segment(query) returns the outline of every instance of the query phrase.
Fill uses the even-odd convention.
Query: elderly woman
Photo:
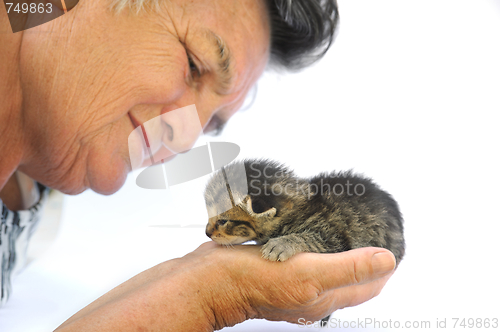
[[[47,186],[69,194],[77,194],[89,188],[101,194],[112,194],[122,186],[131,167],[127,139],[134,128],[157,116],[188,105],[195,105],[204,130],[209,131],[218,129],[238,110],[247,94],[268,64],[297,70],[321,57],[332,41],[338,17],[335,1],[305,0],[160,0],[156,3],[139,0],[118,0],[114,2],[86,0],[59,18],[23,32],[12,33],[4,6],[0,6],[0,158],[2,283],[2,302],[7,299],[10,288],[10,273],[21,260],[26,240],[37,221],[39,208],[45,199]],[[242,246],[230,251],[208,242],[185,257],[165,262],[140,274],[107,293],[66,321],[57,331],[127,331],[132,330],[209,331],[233,325],[251,318],[261,318],[298,323],[298,319],[317,320],[340,308],[356,305],[377,295],[392,273],[395,262],[392,253],[380,248],[365,248],[337,254],[299,254],[287,263],[275,264],[261,259],[257,246]],[[163,145],[163,153],[168,157],[169,146],[187,150],[200,134],[191,128],[191,119],[178,118],[162,124],[170,138]]]

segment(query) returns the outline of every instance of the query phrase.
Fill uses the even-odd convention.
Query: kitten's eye
[[[217,223],[218,225],[222,226],[226,224],[228,220],[218,220]]]

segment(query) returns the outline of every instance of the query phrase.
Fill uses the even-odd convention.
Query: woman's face
[[[106,1],[82,1],[69,13],[51,22],[24,32],[20,62],[23,96],[24,141],[27,146],[20,169],[42,183],[70,194],[76,194],[88,188],[103,194],[112,194],[122,186],[131,167],[128,143],[129,136],[137,126],[164,113],[194,104],[198,112],[199,122],[189,118],[163,116],[150,140],[163,140],[163,144],[156,144],[153,153],[162,153],[162,159],[174,153],[165,148],[176,146],[172,151],[184,150],[190,147],[198,136],[200,123],[207,131],[228,120],[240,107],[247,93],[264,70],[269,56],[270,34],[267,11],[263,0],[198,0],[194,1],[176,0],[170,1],[162,0],[163,6],[159,12],[144,12],[137,15],[125,11],[116,15],[108,9]],[[132,140],[131,151],[140,150],[140,142]],[[146,157],[142,151],[131,158],[139,159]]]

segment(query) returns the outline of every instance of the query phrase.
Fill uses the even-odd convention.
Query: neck
[[[5,7],[0,5],[0,46],[0,89],[0,190],[3,188],[11,176],[21,163],[23,152],[22,117],[22,95],[20,79],[19,60],[19,56],[22,38],[22,32],[12,34]]]

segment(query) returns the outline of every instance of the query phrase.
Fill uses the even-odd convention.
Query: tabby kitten
[[[395,256],[398,265],[405,253],[405,244],[403,234],[403,220],[396,201],[368,178],[348,172],[323,173],[317,176],[307,179],[297,177],[291,170],[276,162],[261,159],[235,162],[216,172],[207,185],[205,192],[205,199],[210,218],[206,230],[206,235],[216,242],[225,245],[239,244],[249,241],[254,241],[262,246],[261,251],[264,258],[273,261],[285,261],[298,252],[334,253],[362,247],[382,247],[391,251]],[[242,178],[241,171],[244,167],[246,178]],[[241,185],[234,185],[235,181]]]

